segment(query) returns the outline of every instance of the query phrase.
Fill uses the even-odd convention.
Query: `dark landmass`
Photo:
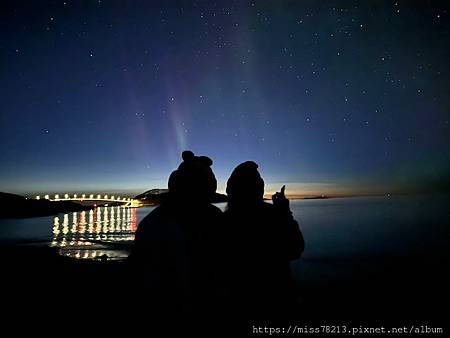
[[[59,213],[87,210],[92,207],[82,205],[71,201],[51,201],[44,199],[37,200],[35,199],[28,199],[19,195],[8,193],[0,192],[0,219],[13,218],[19,218],[38,217],[55,215]]]
[[[324,195],[311,196],[307,196],[297,195],[293,194],[295,195],[287,195],[286,197],[290,200],[300,200],[319,199],[327,199],[332,198],[332,197]],[[267,201],[272,201],[272,198],[270,197],[264,197],[264,200]]]
[[[140,194],[133,198],[141,201],[141,202],[145,204],[156,205],[167,199],[168,195],[168,189],[152,189]],[[228,196],[223,194],[217,193],[216,192],[214,196],[210,203],[218,203],[227,202],[228,200]]]
[[[325,195],[321,195],[319,196],[313,196],[303,197],[303,199],[326,199],[331,198]]]
[[[146,191],[134,197],[134,199],[140,200],[142,202],[153,203],[158,204],[166,198],[168,193],[168,189],[152,189],[147,191]]]

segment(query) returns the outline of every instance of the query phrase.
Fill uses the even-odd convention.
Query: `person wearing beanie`
[[[224,215],[224,225],[228,246],[233,248],[227,266],[228,283],[231,295],[229,306],[240,310],[239,315],[245,318],[261,319],[288,315],[292,309],[295,297],[291,291],[290,261],[300,258],[304,248],[304,240],[298,224],[294,219],[289,208],[289,201],[284,195],[284,187],[272,197],[273,204],[264,202],[264,181],[258,171],[258,165],[254,162],[248,161],[238,165],[233,171],[227,182],[228,207]]]
[[[182,156],[183,162],[179,165],[178,169],[171,173],[168,183],[169,191],[169,197],[173,200],[180,200],[184,203],[192,201],[197,202],[204,202],[211,201],[217,188],[217,181],[211,167],[213,163],[209,157],[203,156],[195,156],[192,151],[183,151]]]
[[[167,199],[145,217],[140,223],[136,232],[134,244],[129,260],[134,272],[138,276],[140,292],[138,296],[142,298],[146,309],[160,318],[164,318],[198,314],[209,308],[215,300],[214,296],[216,283],[213,269],[217,246],[214,241],[217,237],[216,233],[222,221],[222,211],[210,203],[216,191],[217,182],[211,167],[213,163],[211,159],[205,156],[196,156],[190,151],[185,151],[181,154],[183,160],[177,169],[171,173],[168,183],[169,191]]]

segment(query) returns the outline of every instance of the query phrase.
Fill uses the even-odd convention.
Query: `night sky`
[[[19,193],[84,192],[141,192],[148,189],[167,186],[167,177],[180,161],[180,151],[187,149],[213,158],[215,172],[222,190],[232,169],[243,160],[254,160],[259,164],[269,192],[286,183],[289,194],[387,193],[450,190],[450,4],[428,1],[208,1],[204,2],[104,1],[15,1],[1,4],[0,55],[1,106],[0,121],[0,190]]]

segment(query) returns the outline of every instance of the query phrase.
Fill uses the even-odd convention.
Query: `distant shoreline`
[[[22,196],[8,193],[0,193],[0,202],[1,206],[0,211],[0,219],[14,219],[27,218],[51,216],[61,213],[89,210],[91,206],[84,206],[80,204],[69,201],[51,201],[44,199],[39,200],[35,199],[28,199]]]

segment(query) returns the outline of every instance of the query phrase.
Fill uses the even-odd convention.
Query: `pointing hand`
[[[277,207],[282,209],[289,210],[289,200],[286,198],[285,193],[285,185],[283,185],[280,191],[281,192],[277,192],[273,195],[272,196],[273,205]]]

